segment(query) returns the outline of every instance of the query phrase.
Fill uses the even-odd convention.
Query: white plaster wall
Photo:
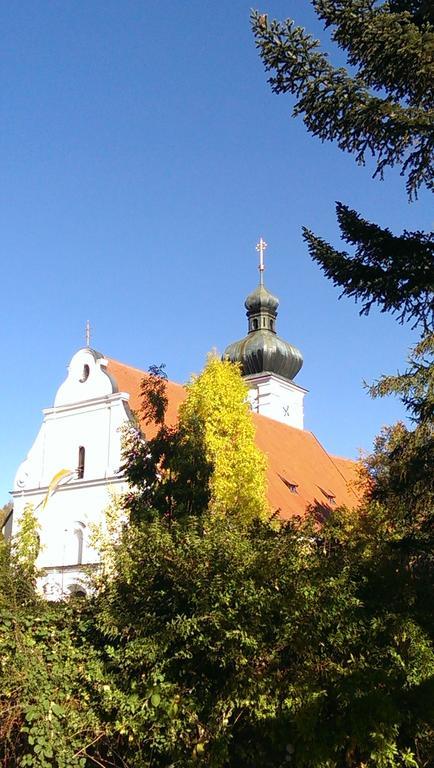
[[[123,493],[127,486],[120,473],[122,426],[132,420],[128,405],[129,394],[118,392],[116,383],[106,370],[107,362],[102,356],[88,349],[84,349],[75,354],[68,369],[68,376],[56,395],[54,407],[44,410],[44,421],[32,447],[16,474],[13,494],[14,500],[13,533],[17,530],[18,521],[26,505],[30,503],[35,509],[40,525],[41,552],[38,561],[38,567],[50,569],[41,586],[49,584],[51,596],[59,596],[60,583],[63,590],[74,585],[80,572],[78,565],[97,562],[97,554],[91,547],[89,541],[90,527],[101,520],[113,494]],[[60,470],[69,470],[69,475],[64,477],[44,505],[51,481]],[[83,479],[77,476],[79,446],[85,447],[85,463]]]
[[[120,467],[121,433],[121,426],[130,419],[128,407],[128,395],[120,393],[79,404],[44,410],[44,420],[38,435],[26,459],[20,467],[15,478],[14,492],[48,486],[55,474],[62,469],[76,470],[78,466],[78,454],[80,445],[85,448],[85,464],[84,479],[110,477],[117,473]]]
[[[15,503],[19,510],[17,521],[26,504],[32,503],[36,509],[40,530],[41,553],[38,559],[38,567],[59,567],[75,565],[79,563],[76,529],[81,529],[83,536],[81,559],[82,564],[94,563],[99,559],[89,543],[90,526],[101,522],[104,512],[115,496],[120,496],[126,489],[126,483],[121,479],[114,479],[108,482],[82,485],[77,481],[61,486],[51,495],[45,507],[41,505],[46,495],[46,489],[42,489],[38,492],[20,495],[15,498]]]
[[[304,429],[304,397],[307,391],[301,387],[275,374],[264,373],[245,377],[249,390],[248,398],[253,411],[293,427]]]

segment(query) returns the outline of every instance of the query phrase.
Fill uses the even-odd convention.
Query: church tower
[[[248,333],[242,340],[229,344],[224,353],[224,358],[240,364],[243,377],[249,387],[249,399],[253,411],[264,415],[291,426],[303,429],[303,401],[306,390],[293,382],[303,364],[303,359],[300,351],[294,346],[280,338],[276,332],[276,322],[279,300],[264,286],[264,252],[267,244],[261,239],[256,247],[259,253],[259,268],[260,278],[258,287],[246,297],[245,305],[248,322]]]

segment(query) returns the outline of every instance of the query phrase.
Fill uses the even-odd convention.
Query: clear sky
[[[333,201],[340,200],[393,231],[432,227],[432,209],[427,193],[409,205],[398,171],[387,171],[385,181],[372,180],[372,167],[358,168],[352,157],[308,135],[301,120],[290,119],[291,100],[272,95],[249,28],[250,1],[220,0],[219,4],[200,0],[43,0],[1,4],[2,51],[0,120],[2,312],[0,335],[3,369],[0,386],[0,504],[7,500],[17,466],[30,448],[42,420],[41,408],[51,406],[72,354],[84,344],[85,321],[91,319],[92,345],[106,355],[145,369],[165,361],[170,379],[183,382],[202,367],[208,349],[220,350],[246,333],[243,299],[257,284],[255,244],[261,234],[268,241],[265,282],[281,299],[278,333],[301,349],[305,362],[296,382],[310,390],[305,402],[306,424],[332,453],[356,458],[360,448],[368,451],[379,428],[403,415],[396,400],[370,401],[362,383],[402,367],[414,334],[379,312],[361,319],[352,300],[338,300],[338,293],[310,260],[300,232],[303,224],[339,245]],[[259,9],[278,19],[290,16],[328,42],[306,0],[263,0]]]

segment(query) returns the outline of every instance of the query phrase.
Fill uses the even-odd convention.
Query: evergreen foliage
[[[337,510],[324,522],[320,537],[314,521],[296,521],[277,528],[259,521],[248,526],[234,516],[194,516],[170,522],[165,518],[124,526],[114,549],[112,578],[100,583],[97,594],[87,601],[52,606],[40,603],[23,611],[14,606],[1,609],[2,666],[0,672],[0,754],[5,765],[61,768],[179,766],[203,765],[212,768],[273,768],[290,764],[302,768],[368,768],[430,765],[434,757],[433,729],[434,657],[432,642],[432,612],[427,612],[419,579],[402,564],[401,552],[393,546],[396,533],[379,503],[376,510],[370,504],[360,516]]]
[[[339,203],[336,207],[337,217],[343,240],[356,248],[355,253],[350,255],[345,251],[340,252],[305,228],[303,232],[312,258],[321,266],[326,276],[342,289],[342,295],[350,296],[363,303],[361,314],[367,315],[374,304],[380,307],[382,312],[396,313],[400,322],[409,321],[423,334],[432,330],[434,310],[434,237],[433,233],[405,232],[400,236],[395,236],[388,230],[365,220],[353,210]]]
[[[411,199],[421,186],[433,187],[434,111],[434,16],[432,3],[421,0],[390,0],[383,2],[368,0],[311,0],[317,15],[331,31],[331,37],[346,54],[349,68],[334,68],[319,50],[319,43],[289,20],[282,24],[257,13],[253,13],[253,27],[257,45],[267,70],[275,72],[269,81],[275,93],[292,93],[297,99],[293,114],[302,114],[308,130],[322,139],[335,141],[339,147],[354,154],[357,161],[363,163],[368,152],[376,160],[376,174],[382,175],[386,166],[400,165],[402,175],[407,175],[407,190]],[[434,285],[434,239],[432,233],[408,232],[396,237],[389,230],[367,221],[355,211],[338,202],[337,217],[343,240],[355,248],[354,254],[338,250],[305,228],[304,235],[311,256],[343,294],[362,302],[361,314],[368,314],[372,306],[395,315],[400,322],[410,321],[421,337],[411,354],[408,368],[398,375],[385,375],[369,389],[374,397],[395,394],[401,398],[413,422],[412,431],[400,424],[385,430],[377,440],[373,455],[367,460],[368,488],[367,500],[376,511],[379,502],[395,532],[394,543],[410,570],[416,568],[427,590],[433,576],[430,550],[433,540],[434,377],[433,355]]]
[[[275,72],[269,81],[275,93],[291,93],[297,100],[292,114],[302,115],[307,129],[323,140],[334,140],[340,148],[355,155],[357,161],[363,164],[368,153],[376,160],[376,174],[382,176],[386,166],[401,165],[403,175],[407,175],[407,191],[412,197],[423,184],[432,189],[433,181],[434,119],[434,21],[432,9],[425,0],[375,3],[371,0],[311,0],[317,16],[331,31],[332,40],[345,51],[349,65],[355,73],[341,67],[334,67],[320,50],[318,41],[289,19],[282,23],[275,21],[269,23],[266,15],[254,12],[252,18],[256,42],[267,70]]]
[[[332,67],[326,55],[320,52],[319,43],[290,19],[283,23],[268,20],[267,16],[254,11],[252,18],[255,39],[266,69],[274,73],[269,81],[274,93],[291,93],[297,100],[292,114],[302,115],[308,131],[324,140],[335,141],[340,148],[353,154],[359,163],[364,163],[366,154],[372,154],[376,161],[376,173],[382,177],[386,166],[400,165],[402,175],[408,175],[407,190],[412,198],[420,186],[433,186],[434,128],[434,16],[431,4],[421,0],[391,0],[377,3],[370,0],[311,0],[319,19],[331,30],[331,38],[346,53],[349,69]],[[343,240],[356,248],[354,254],[339,251],[305,228],[304,235],[312,257],[343,294],[362,301],[362,314],[367,314],[374,303],[383,311],[396,313],[400,322],[411,321],[423,336],[433,330],[434,244],[433,234],[406,231],[400,236],[365,220],[359,213],[337,202],[337,217]]]
[[[37,531],[32,511],[28,509],[17,541],[10,547],[4,543],[0,565],[0,761],[9,768],[92,768],[158,768],[202,766],[213,768],[420,768],[434,764],[434,645],[432,547],[428,547],[427,484],[422,480],[415,516],[414,477],[399,473],[403,440],[390,433],[383,438],[365,469],[371,485],[360,511],[332,510],[319,529],[315,509],[308,518],[279,525],[225,505],[223,514],[216,514],[212,493],[206,509],[168,516],[166,497],[158,492],[107,510],[106,538],[100,539],[103,568],[94,580],[94,591],[90,598],[51,605],[39,600],[34,592]],[[214,402],[223,380],[238,393],[237,372],[213,360],[193,385],[182,418],[186,428],[198,429],[202,447],[208,419],[219,430],[227,423]],[[155,406],[154,393],[166,396],[160,380],[149,380],[151,406],[144,401],[144,408]],[[229,418],[227,452],[237,445]],[[128,460],[137,474],[139,465],[134,443]],[[417,459],[417,452],[411,444],[408,452]],[[139,459],[147,461],[153,447]],[[419,461],[428,460],[420,450]]]
[[[236,517],[206,517],[204,522],[195,517],[169,525],[163,520],[126,527],[118,553],[119,571],[98,596],[98,624],[117,672],[117,684],[126,695],[134,695],[143,705],[123,723],[138,766],[146,765],[151,749],[155,765],[199,765],[240,768],[289,765],[318,768],[326,766],[414,766],[426,764],[434,757],[432,740],[434,653],[430,636],[431,620],[422,614],[422,605],[413,606],[416,590],[392,543],[394,534],[379,504],[375,516],[371,505],[361,517],[336,510],[324,524],[320,537],[313,521],[296,522],[277,528],[258,521],[247,529]],[[158,720],[150,743],[143,740],[145,701]]]
[[[404,374],[384,377],[371,388],[374,396],[396,392],[403,400],[415,424],[412,431],[399,424],[380,435],[365,468],[365,497],[359,510],[332,510],[319,526],[316,512],[280,526],[263,518],[264,463],[251,448],[251,428],[237,371],[213,359],[192,385],[177,428],[164,423],[167,406],[164,369],[155,367],[143,383],[143,417],[158,424],[157,436],[147,442],[138,428],[126,435],[125,471],[133,489],[122,505],[109,508],[105,536],[100,538],[103,566],[89,598],[51,605],[40,600],[35,591],[38,542],[36,521],[31,509],[26,510],[18,537],[11,545],[0,541],[0,763],[7,768],[146,768],[284,768],[427,768],[434,765],[434,650],[433,407],[432,335],[430,331],[429,294],[431,241],[422,233],[406,233],[398,239],[342,206],[338,210],[343,233],[356,248],[355,257],[329,251],[327,244],[307,234],[312,253],[344,292],[362,301],[364,313],[374,304],[416,324],[422,334]],[[256,32],[290,60],[293,49],[302,51],[294,83],[310,110],[318,94],[319,113],[307,117],[324,137],[342,134],[342,146],[358,153],[376,151],[379,173],[388,164],[403,161],[410,192],[433,176],[424,161],[429,143],[423,117],[430,118],[429,75],[425,44],[432,33],[432,5],[421,0],[390,0],[386,2],[315,0],[314,5],[326,23],[335,25],[337,42],[345,46],[359,70],[355,78],[327,64],[306,35],[287,23],[286,32],[255,16]],[[302,83],[313,71],[324,83]],[[347,111],[340,100],[346,93],[351,104]],[[281,83],[290,77],[282,64]],[[368,93],[383,88],[386,96]]]

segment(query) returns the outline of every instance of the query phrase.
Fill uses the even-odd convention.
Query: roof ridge
[[[332,453],[329,453],[330,457],[337,460],[342,461],[353,463],[357,463],[361,460],[359,459],[354,459],[344,456],[337,455]]]
[[[314,433],[310,430],[293,426],[270,416],[264,414],[258,413],[252,410],[251,415],[255,418],[253,419],[259,418],[260,420],[264,419],[268,422],[272,422],[282,427],[287,428],[292,431],[305,435],[309,434],[315,437]]]
[[[333,457],[324,447],[317,436],[312,432],[314,438],[322,450],[326,455],[330,461],[333,466],[342,478],[347,488],[352,494],[356,499],[358,499],[357,495],[349,482],[342,472],[333,459],[336,458],[341,458],[339,457]]]
[[[147,372],[142,369],[127,363],[125,363],[121,361],[114,358],[108,357],[108,361],[111,362],[116,363],[122,366],[130,368],[144,374],[147,374],[145,373]]]
[[[149,372],[135,366],[123,362],[110,357],[107,358],[109,363],[112,362],[121,366],[132,370],[142,374],[143,376],[148,375]],[[170,384],[180,388],[185,389],[185,385],[178,382],[172,381],[174,380],[168,378],[167,381]]]

